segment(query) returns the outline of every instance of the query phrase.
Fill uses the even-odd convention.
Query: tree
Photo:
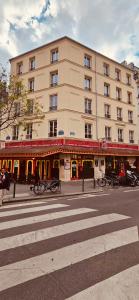
[[[43,107],[37,102],[35,97],[31,98],[30,97],[30,92],[26,90],[22,80],[17,76],[12,76],[8,77],[4,68],[1,69],[0,80],[0,131],[2,131],[9,127],[13,126],[14,125],[22,125],[26,126],[27,120],[29,116],[33,115],[34,119],[37,118],[41,118],[40,119],[44,118],[43,110]]]

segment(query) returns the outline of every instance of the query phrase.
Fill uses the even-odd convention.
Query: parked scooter
[[[129,186],[134,186],[139,185],[139,180],[134,172],[135,171],[127,170],[126,173],[126,180],[127,184],[131,185]]]

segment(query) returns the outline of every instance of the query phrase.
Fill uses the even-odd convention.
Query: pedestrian
[[[36,166],[34,174],[35,176],[34,175],[35,179],[35,184],[38,184],[40,180],[39,170],[38,166]]]
[[[9,190],[10,186],[10,179],[9,174],[5,168],[2,168],[1,172],[0,173],[0,207],[2,204],[4,195],[6,194],[6,190]]]

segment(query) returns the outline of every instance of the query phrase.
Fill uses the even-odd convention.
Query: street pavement
[[[55,197],[46,199],[5,205],[0,208],[0,300],[61,300],[65,299],[74,300],[139,300],[139,238],[138,234],[139,218],[139,188],[131,189],[123,189],[109,190],[94,194],[71,195],[59,198]]]

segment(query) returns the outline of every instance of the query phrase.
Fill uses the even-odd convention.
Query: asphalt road
[[[106,190],[102,193],[94,195],[91,194],[61,198],[56,198],[31,202],[17,203],[3,206],[0,210],[0,300],[61,300],[65,299],[76,300],[135,300],[139,299],[139,237],[138,233],[139,221],[139,188],[119,188],[121,189]]]

